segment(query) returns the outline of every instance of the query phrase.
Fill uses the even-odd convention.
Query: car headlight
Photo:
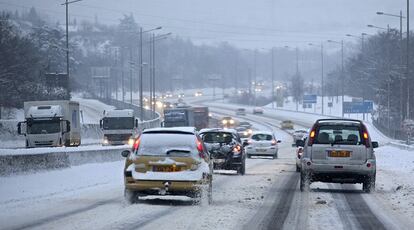
[[[244,131],[243,134],[245,136],[249,135],[248,134],[248,131]]]
[[[234,124],[234,120],[230,120],[229,122],[230,124]]]
[[[128,144],[131,148],[134,144],[134,139],[130,138],[128,141]]]
[[[104,138],[103,143],[104,144],[109,144],[109,143],[108,139]]]
[[[223,120],[222,122],[223,124],[227,124],[227,120]]]
[[[253,131],[250,129],[249,128],[247,132],[249,133],[247,134],[252,134]]]

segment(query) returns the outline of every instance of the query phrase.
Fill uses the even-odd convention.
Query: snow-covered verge
[[[39,171],[65,168],[88,163],[116,161],[122,159],[121,154],[122,150],[130,148],[128,145],[107,147],[105,146],[93,146],[88,146],[72,148],[65,147],[57,148],[22,149],[0,149],[0,176],[26,173],[31,173]]]

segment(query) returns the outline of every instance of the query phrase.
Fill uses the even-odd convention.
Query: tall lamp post
[[[307,45],[318,47],[320,47],[321,51],[321,90],[322,104],[322,108],[321,112],[323,116],[324,114],[324,54],[323,47],[323,43],[322,41],[320,45],[316,45],[312,43],[310,43]]]
[[[166,37],[172,34],[171,32],[169,33],[163,34],[156,36],[154,35],[156,34],[152,34],[150,44],[150,101],[151,109],[154,113],[155,111],[155,104],[156,100],[155,93],[155,42],[168,38]]]
[[[365,57],[364,53],[365,49],[365,44],[364,46],[365,40],[365,36],[369,35],[366,33],[361,33],[361,36],[354,35],[350,34],[346,34],[347,37],[352,37],[357,38],[361,40],[361,49],[362,59],[364,62]],[[365,113],[363,113],[363,120],[365,120]],[[363,101],[365,100],[364,93],[363,94]]]
[[[382,12],[376,12],[377,15],[382,15],[397,18],[399,18],[400,24],[400,48],[401,54],[400,59],[401,67],[402,69],[404,65],[403,50],[403,19],[405,19],[407,18],[403,16],[402,11],[401,9],[399,15]],[[403,81],[403,77],[401,77],[400,86],[401,93],[400,102],[401,118],[400,116],[401,122],[402,122],[404,114],[403,113],[403,87],[404,89]],[[407,98],[409,101],[409,84],[407,84],[407,94],[408,92]],[[407,102],[407,115],[405,116],[408,116],[409,106],[409,102]],[[407,76],[407,74],[408,72],[406,68],[405,74],[405,78],[408,79]],[[407,54],[408,55],[409,55],[408,51]],[[407,55],[407,59],[408,61],[408,57]],[[408,45],[407,48],[408,50]]]
[[[140,39],[139,40],[140,44],[139,57],[139,70],[140,68],[139,77],[139,90],[140,88],[139,97],[140,114],[140,118],[143,122],[144,118],[143,101],[143,56],[142,58],[143,52],[142,53],[143,47],[143,42],[142,35],[145,33],[153,31],[162,29],[161,25],[160,27],[144,31],[143,30],[141,26],[139,32]]]
[[[296,63],[296,74],[299,75],[299,51],[298,47],[295,47],[295,51]],[[296,111],[298,111],[299,105],[299,103],[297,99],[296,101]],[[284,46],[284,48],[288,49],[292,47],[289,46]]]
[[[327,40],[327,42],[331,43],[340,44],[341,46],[341,90],[342,98],[341,96],[342,112],[342,117],[344,117],[344,111],[343,107],[344,101],[344,47],[343,40],[340,41],[340,42],[332,40]]]
[[[66,11],[66,66],[67,80],[69,85],[70,68],[69,53],[69,31],[68,27],[69,15],[68,9],[70,4],[81,1],[83,0],[75,0],[71,1],[65,0],[65,2],[60,5],[65,5]],[[67,88],[69,96],[70,98],[70,93],[69,86],[67,86]]]

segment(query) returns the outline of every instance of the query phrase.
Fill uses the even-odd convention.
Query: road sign
[[[317,102],[317,95],[303,95],[303,103],[306,104],[316,104]]]
[[[346,113],[371,113],[373,110],[373,102],[371,101],[366,101],[362,102],[343,102],[343,112]]]

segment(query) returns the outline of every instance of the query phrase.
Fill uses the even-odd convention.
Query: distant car
[[[274,159],[278,158],[278,143],[282,142],[281,141],[276,139],[273,133],[272,132],[264,131],[254,131],[251,136],[247,141],[248,145],[246,147],[246,153],[248,158],[251,158],[251,156],[270,156]]]
[[[284,129],[294,129],[294,123],[290,120],[284,120],[286,121],[282,121],[281,124],[281,128]]]
[[[195,97],[199,97],[204,95],[203,94],[201,91],[197,91],[194,95]]]
[[[298,146],[303,148],[303,154],[301,162],[300,190],[303,191],[309,190],[310,184],[314,182],[339,183],[362,183],[363,191],[370,192],[374,190],[376,178],[376,157],[373,149],[378,147],[378,142],[371,141],[370,136],[366,127],[362,121],[349,119],[320,119],[315,122],[306,141],[298,141]]]
[[[166,98],[172,98],[173,96],[174,95],[170,92],[167,92],[165,95]]]
[[[214,165],[214,169],[236,170],[238,174],[244,175],[246,170],[245,165],[246,157],[244,148],[240,138],[237,133],[235,129],[203,129],[199,133],[209,152]]]
[[[178,93],[178,98],[184,98],[185,96],[185,94],[184,93],[180,93],[179,95]]]
[[[246,109],[244,108],[239,108],[237,109],[235,114],[238,115],[240,115],[245,116],[246,114]]]
[[[232,117],[226,116],[227,117],[223,117],[221,120],[221,122],[224,128],[231,128],[235,127],[236,122],[235,121]]]
[[[253,114],[263,114],[264,112],[263,108],[259,107],[255,107],[253,110]]]
[[[141,197],[149,195],[183,195],[195,198],[199,201],[204,197],[208,198],[208,203],[212,203],[212,185],[213,165],[206,147],[197,133],[194,127],[183,127],[179,128],[156,128],[144,130],[140,136],[135,141],[132,151],[126,150],[122,152],[122,156],[126,158],[124,170],[125,196],[127,201],[133,203]],[[207,196],[202,196],[203,191],[207,193]]]
[[[238,126],[240,127],[236,127],[235,129],[239,135],[241,139],[244,139],[249,138],[252,133],[252,130],[242,126]]]
[[[305,138],[308,134],[308,131],[304,129],[298,129],[300,130],[295,130],[292,135],[293,137],[293,141],[295,144],[297,140],[301,140]]]
[[[240,127],[244,127],[248,129],[251,129],[252,127],[251,123],[250,123],[246,121],[240,121],[239,124]]]

